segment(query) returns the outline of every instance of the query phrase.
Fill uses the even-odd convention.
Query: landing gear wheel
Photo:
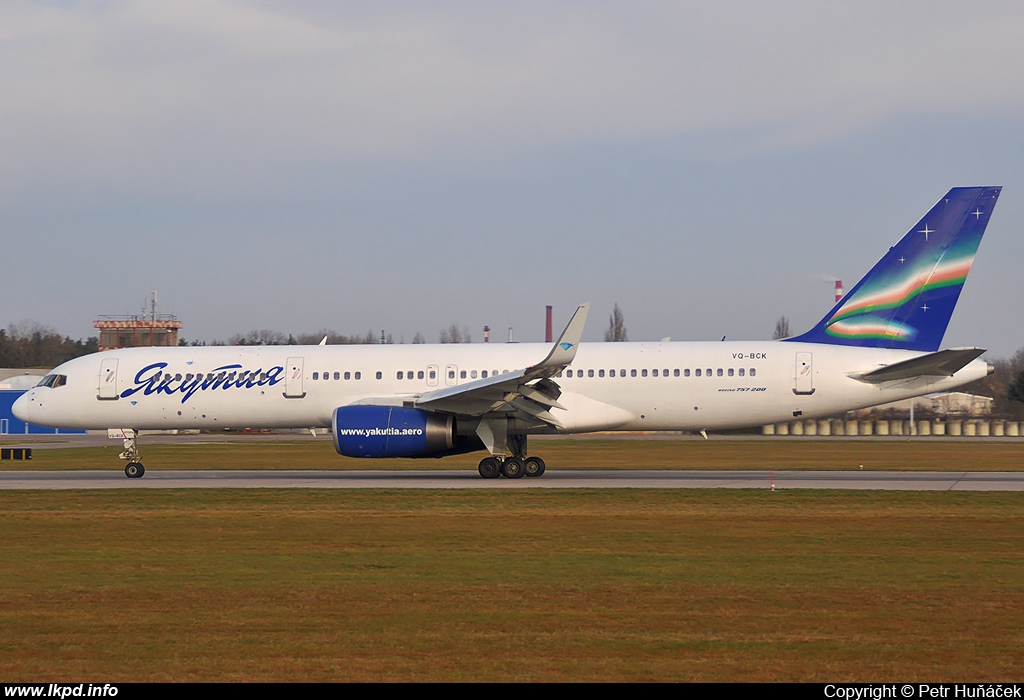
[[[497,459],[489,457],[480,461],[478,468],[481,477],[487,479],[491,479],[499,477],[501,473],[501,466]]]
[[[142,463],[136,462],[131,462],[126,465],[124,471],[126,476],[130,478],[140,478],[145,474],[145,469]]]
[[[524,464],[521,460],[515,457],[508,457],[501,464],[501,474],[507,478],[512,479],[521,478],[525,472]]]
[[[540,457],[528,457],[524,462],[524,470],[527,477],[539,477],[544,474],[546,467],[545,463]]]

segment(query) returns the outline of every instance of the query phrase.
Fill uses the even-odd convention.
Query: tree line
[[[76,357],[98,351],[98,338],[92,337],[85,340],[73,340],[67,336],[63,336],[54,329],[34,322],[23,322],[10,325],[7,329],[0,329],[0,367],[19,368],[51,368]]]
[[[99,351],[98,337],[74,340],[68,336],[62,335],[52,328],[32,321],[10,324],[7,329],[0,329],[0,368],[30,368],[49,369],[69,360]],[[216,346],[239,345],[246,346],[269,345],[317,345],[326,339],[327,345],[394,344],[392,334],[376,333],[371,330],[364,334],[347,335],[326,329],[298,335],[263,329],[234,335],[226,340],[188,340],[183,337],[179,339],[179,346]],[[453,324],[439,332],[439,343],[469,343],[473,340],[464,327]],[[411,343],[421,344],[426,342],[422,333],[416,333]]]
[[[322,329],[315,332],[296,335],[267,330],[251,331],[245,334],[237,334],[229,338],[227,342],[213,341],[208,345],[316,345],[322,342],[327,345],[353,345],[394,344],[393,334],[377,334],[370,330],[366,334],[344,335],[332,330]],[[464,327],[453,324],[448,328],[440,330],[438,343],[472,343],[471,337]],[[417,331],[412,340],[412,344],[422,344],[426,342],[423,335]],[[207,345],[206,341],[195,341],[189,343],[183,341],[179,344],[198,345]]]
[[[994,368],[993,373],[981,379],[958,388],[959,391],[993,398],[992,416],[1024,421],[1024,348],[1020,348],[1010,359],[987,360]]]
[[[99,346],[98,337],[74,340],[57,332],[54,328],[32,321],[22,321],[0,330],[0,367],[49,369],[71,359],[98,351]],[[225,340],[188,340],[182,337],[178,341],[180,346],[220,346],[235,345],[248,346],[271,345],[317,345],[326,339],[325,345],[340,345],[394,344],[392,334],[378,333],[370,330],[363,334],[346,335],[329,329],[295,335],[267,329],[262,329],[234,335]],[[472,343],[472,336],[464,326],[454,323],[438,332],[438,343]],[[605,340],[623,341],[627,339],[622,313],[616,303],[610,322],[610,327]],[[410,342],[414,344],[423,344],[427,339],[418,331]]]

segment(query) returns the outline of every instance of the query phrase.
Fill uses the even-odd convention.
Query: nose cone
[[[16,399],[12,406],[12,412],[14,416],[23,422],[28,423],[30,422],[29,410],[30,405],[29,392],[26,392]]]

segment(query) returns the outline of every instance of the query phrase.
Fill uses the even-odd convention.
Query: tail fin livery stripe
[[[826,332],[831,336],[840,338],[879,339],[891,338],[909,341],[916,337],[917,331],[912,327],[893,321],[886,322],[868,316],[831,322],[826,328]]]
[[[907,266],[905,278],[901,279],[897,275],[889,286],[875,291],[864,288],[856,301],[848,304],[832,316],[830,323],[834,324],[848,317],[886,309],[898,308],[927,291],[951,286],[962,285],[965,281],[975,256],[971,254],[960,258],[952,260],[944,259],[930,269],[923,265],[924,269],[913,269]]]
[[[933,207],[818,324],[804,335],[788,339],[795,341],[933,351],[938,349],[1001,189],[997,187],[953,188]]]

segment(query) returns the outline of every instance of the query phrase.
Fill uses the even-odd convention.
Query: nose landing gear
[[[133,429],[120,429],[115,431],[109,431],[107,435],[114,437],[109,432],[114,432],[119,436],[123,438],[123,442],[125,449],[119,456],[120,459],[129,461],[124,470],[125,474],[128,478],[141,478],[145,473],[145,469],[140,459],[137,441],[137,431]]]

